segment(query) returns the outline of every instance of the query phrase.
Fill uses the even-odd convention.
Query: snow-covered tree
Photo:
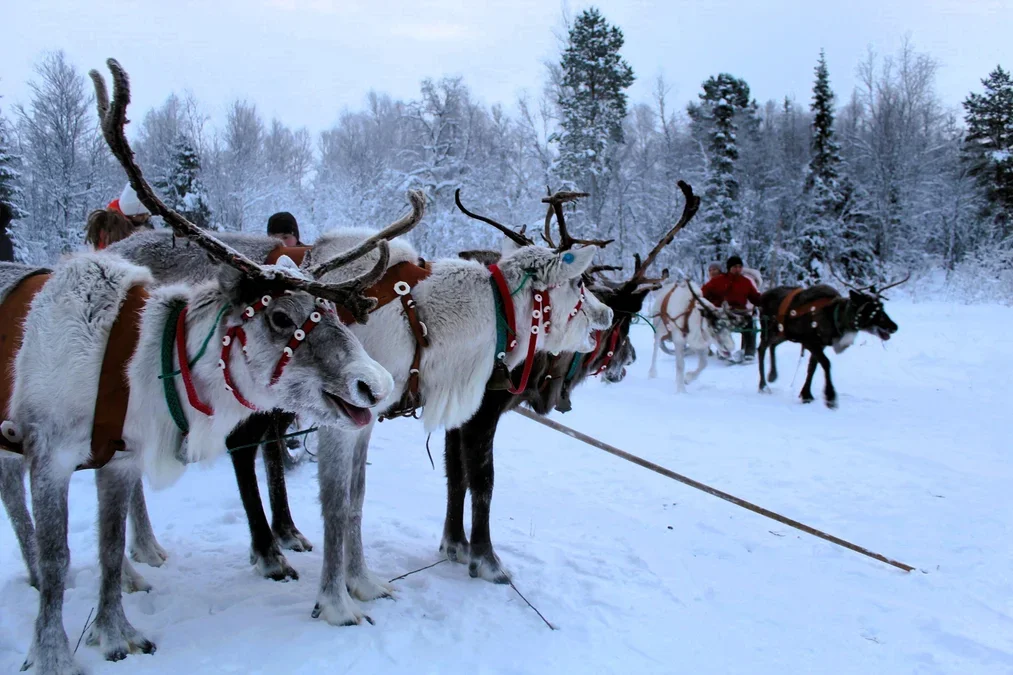
[[[92,96],[83,78],[61,51],[46,55],[36,67],[36,78],[29,83],[31,98],[27,106],[15,106],[24,164],[25,206],[30,215],[16,223],[13,231],[21,247],[21,258],[34,263],[50,263],[60,255],[80,246],[87,212],[103,205],[123,188],[113,171],[112,163],[97,128]]]
[[[6,205],[11,220],[20,220],[28,215],[24,208],[24,192],[22,186],[22,176],[20,170],[21,160],[15,151],[11,129],[7,120],[0,113],[0,204]]]
[[[1013,233],[1013,78],[1000,65],[982,81],[984,93],[971,93],[963,103],[967,133],[965,140],[966,151],[972,174],[976,177],[986,193],[989,205],[989,214],[997,224],[999,238],[1004,239]]]
[[[739,198],[739,181],[736,168],[739,157],[739,132],[742,127],[751,132],[756,123],[756,103],[750,100],[749,86],[745,81],[726,73],[722,73],[703,82],[699,103],[691,103],[688,108],[697,136],[703,144],[706,163],[706,186],[704,192],[698,254],[701,260],[722,260],[741,243],[734,240],[734,234],[740,225],[743,214]]]
[[[624,141],[623,124],[627,114],[627,89],[634,81],[633,70],[619,53],[624,43],[623,32],[617,27],[610,25],[596,8],[591,7],[580,14],[570,28],[568,39],[560,64],[562,75],[558,104],[561,113],[560,130],[553,138],[558,144],[559,156],[554,172],[559,178],[589,193],[589,214],[592,224],[599,225],[608,194],[610,181],[614,170],[614,154]]]
[[[180,133],[172,144],[171,159],[164,177],[154,181],[155,187],[163,194],[167,205],[200,227],[209,228],[212,224],[211,215],[206,192],[201,175],[201,163],[193,144],[187,137]]]

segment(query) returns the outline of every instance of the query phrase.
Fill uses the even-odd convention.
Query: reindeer
[[[498,422],[504,413],[526,403],[539,414],[545,415],[554,408],[562,412],[570,410],[569,392],[573,387],[590,377],[601,374],[607,382],[618,383],[625,377],[627,367],[636,359],[628,334],[632,318],[640,310],[647,293],[658,288],[660,280],[647,278],[646,272],[658,255],[695,214],[700,204],[688,184],[680,181],[679,186],[686,199],[683,215],[641,262],[639,255],[635,256],[635,272],[624,282],[595,284],[592,291],[614,312],[612,325],[597,334],[595,350],[588,354],[541,355],[524,387],[524,373],[516,367],[510,375],[503,372],[489,380],[480,408],[469,420],[445,433],[445,464],[447,479],[447,509],[440,551],[453,561],[468,565],[470,576],[498,583],[509,583],[510,576],[493,549],[490,532],[490,511],[494,480],[493,443]],[[543,237],[548,245],[559,251],[569,250],[575,244],[588,242],[571,237],[566,228],[562,204],[581,195],[563,192],[542,199],[549,204]],[[468,216],[486,222],[502,232],[513,245],[520,247],[533,245],[533,241],[524,235],[489,218],[467,210],[456,193],[457,206]],[[470,544],[464,530],[464,500],[469,489],[472,497],[472,523]],[[491,263],[497,258],[496,252],[468,252],[461,255]],[[557,247],[551,239],[549,224],[554,214],[560,233],[560,242]],[[588,270],[588,277],[595,272],[619,270],[615,267],[598,266]]]
[[[701,296],[699,287],[691,280],[681,280],[665,286],[656,294],[652,314],[657,321],[649,378],[657,377],[656,361],[659,349],[665,339],[671,341],[676,359],[676,376],[677,392],[685,393],[687,384],[693,383],[707,366],[710,344],[717,344],[720,352],[730,354],[736,347],[731,331],[746,321],[730,309],[727,303],[718,308]],[[687,350],[697,353],[698,367],[687,376],[685,372],[685,354]]]
[[[489,270],[478,263],[456,259],[424,262],[410,245],[401,240],[390,243],[388,260],[370,251],[345,266],[344,250],[356,251],[378,235],[367,229],[342,229],[326,235],[304,256],[302,271],[323,283],[340,283],[382,263],[387,270],[370,291],[401,302],[378,303],[367,326],[349,326],[367,350],[395,378],[392,393],[376,404],[382,418],[416,415],[418,410],[427,429],[460,426],[476,412],[496,362],[510,369],[522,363],[534,364],[538,351],[590,352],[596,347],[591,333],[610,327],[613,312],[585,289],[582,277],[598,249],[595,245],[561,252],[530,246],[516,250]],[[317,604],[312,614],[338,626],[360,623],[365,618],[351,597],[366,601],[389,595],[391,588],[366,569],[361,542],[361,524],[367,450],[373,423],[353,432],[334,425],[322,425],[318,439],[318,472],[324,524],[324,564]],[[254,537],[276,543],[258,497],[244,502]],[[497,327],[500,322],[525,321],[531,325],[515,328],[510,340],[499,348]],[[172,246],[165,236],[153,245]],[[246,239],[248,246],[263,246],[254,238]],[[251,481],[253,464],[244,474]],[[255,477],[247,490],[256,492]],[[199,266],[194,255],[187,266]]]
[[[823,367],[825,379],[824,398],[828,408],[837,408],[837,395],[831,379],[829,358],[823,352],[830,345],[838,355],[852,344],[859,331],[866,331],[886,342],[899,327],[884,311],[882,292],[906,282],[910,277],[910,272],[905,277],[878,290],[873,286],[857,289],[852,287],[847,298],[842,297],[835,288],[827,285],[817,285],[807,289],[796,287],[776,287],[763,293],[760,306],[761,322],[761,338],[759,348],[759,392],[769,392],[766,381],[775,382],[778,376],[774,351],[777,345],[785,341],[797,342],[810,353],[807,376],[800,394],[803,403],[812,403],[811,383],[818,364]],[[767,380],[764,374],[764,356],[770,347],[770,371]]]
[[[146,290],[154,281],[149,271],[111,254],[79,254],[60,263],[51,275],[32,275],[4,293],[4,327],[17,327],[11,336],[17,346],[9,405],[4,400],[3,443],[8,452],[20,452],[28,463],[35,524],[40,605],[32,645],[23,669],[36,664],[45,675],[78,673],[63,624],[62,606],[69,555],[67,544],[68,487],[75,468],[95,468],[98,493],[101,584],[98,611],[89,638],[112,661],[133,652],[154,653],[155,645],[132,626],[123,612],[121,592],[127,509],[142,469],[157,483],[172,483],[187,463],[212,459],[224,453],[227,433],[256,409],[282,408],[311,415],[337,427],[356,429],[372,423],[371,409],[391,394],[393,377],[372,359],[336,316],[336,309],[364,322],[375,301],[362,293],[381,276],[391,254],[385,240],[353,253],[370,253],[376,264],[341,283],[314,282],[285,257],[273,266],[258,265],[167,208],[154,196],[134,162],[123,129],[130,90],[125,71],[110,58],[115,90],[111,105],[101,76],[92,71],[104,137],[128,174],[131,185],[151,211],[224,265],[217,279],[194,286],[175,285]],[[192,357],[205,341],[219,345],[220,359]],[[173,377],[183,378],[187,404],[182,403]],[[52,377],[53,357],[61,359],[59,378]],[[23,549],[32,550],[32,542],[20,541]]]

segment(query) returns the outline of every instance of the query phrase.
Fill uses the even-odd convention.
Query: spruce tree
[[[166,196],[167,204],[199,227],[206,228],[211,224],[211,214],[207,202],[207,195],[200,176],[201,170],[200,160],[192,143],[184,135],[179,135],[172,144],[171,163],[166,176],[157,186]]]
[[[688,112],[698,134],[704,136],[708,163],[707,180],[704,198],[703,225],[700,244],[702,260],[723,261],[736,246],[734,236],[742,217],[742,208],[739,199],[740,186],[736,173],[736,165],[739,158],[738,137],[740,127],[751,131],[756,129],[756,103],[750,100],[749,86],[745,81],[724,72],[702,84],[703,92],[699,94],[700,104],[690,104]]]
[[[7,205],[12,215],[12,220],[17,220],[23,218],[27,215],[23,207],[23,192],[21,186],[21,176],[18,168],[20,164],[20,158],[13,152],[11,135],[6,120],[0,115],[0,203]]]
[[[597,224],[605,200],[614,151],[624,140],[622,125],[627,113],[627,88],[635,81],[632,69],[619,54],[624,42],[623,32],[617,27],[611,26],[596,8],[591,7],[580,14],[569,31],[569,39],[560,64],[563,76],[558,103],[562,115],[560,132],[551,138],[559,144],[559,158],[554,171],[559,177],[590,193],[591,218]]]
[[[998,65],[982,83],[985,89],[983,94],[971,93],[963,103],[967,128],[965,140],[965,154],[971,165],[971,172],[977,179],[984,190],[990,206],[989,213],[1000,227],[1000,235],[1004,238],[1013,234],[1013,80],[1008,72]]]
[[[862,215],[862,194],[842,172],[842,160],[834,129],[834,106],[835,96],[830,86],[825,54],[822,49],[815,70],[815,79],[810,109],[813,114],[811,145],[812,157],[808,166],[804,189],[807,200],[807,213],[800,228],[796,242],[802,275],[799,281],[805,283],[818,283],[829,275],[825,265],[828,261],[838,261],[843,274],[851,278],[865,280],[871,275],[872,253]]]

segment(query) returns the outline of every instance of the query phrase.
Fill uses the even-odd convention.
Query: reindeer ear
[[[600,249],[596,246],[587,246],[583,248],[567,250],[556,255],[560,263],[560,275],[565,279],[572,279],[581,275],[590,265],[594,257]]]

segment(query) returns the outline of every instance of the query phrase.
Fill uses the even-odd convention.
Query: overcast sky
[[[370,88],[406,99],[417,95],[421,78],[460,74],[480,101],[513,107],[519,93],[540,94],[546,60],[559,58],[554,29],[558,29],[563,5],[556,0],[467,1],[461,0],[105,0],[0,0],[0,108],[7,115],[12,102],[26,102],[33,65],[47,50],[63,49],[82,73],[113,56],[125,66],[133,81],[135,118],[174,91],[192,90],[217,122],[228,101],[241,97],[255,102],[266,120],[276,116],[292,127],[306,126],[314,133],[330,126],[343,108],[360,108]],[[936,87],[945,105],[955,106],[999,63],[1013,69],[1013,0],[668,0],[602,0],[596,3],[608,20],[622,28],[627,42],[623,54],[637,75],[630,101],[649,101],[656,76],[663,74],[671,87],[671,102],[681,107],[698,93],[702,80],[724,71],[746,79],[759,102],[791,95],[807,105],[818,51],[826,49],[832,84],[840,99],[846,99],[855,85],[855,68],[871,44],[879,53],[893,53],[909,33],[917,50],[931,53],[940,64]],[[570,2],[573,13],[590,3]]]

